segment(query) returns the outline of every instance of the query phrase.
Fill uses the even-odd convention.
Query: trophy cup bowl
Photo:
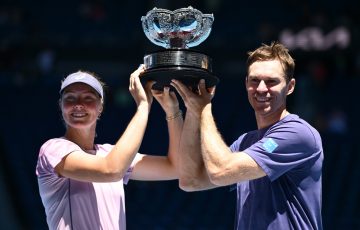
[[[181,8],[174,11],[163,9],[155,8],[149,11],[146,15],[141,18],[143,30],[148,39],[155,44],[166,49],[145,55],[144,58],[145,71],[141,74],[141,80],[143,84],[150,80],[156,81],[152,89],[163,90],[164,86],[170,86],[171,79],[177,79],[186,85],[196,89],[200,79],[205,79],[206,87],[210,87],[217,84],[219,80],[212,72],[212,59],[204,53],[190,49],[189,48],[199,45],[209,36],[214,19],[213,14],[204,14],[198,10],[190,6],[186,8]]]

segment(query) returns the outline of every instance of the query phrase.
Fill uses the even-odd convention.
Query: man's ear
[[[289,82],[288,84],[287,95],[289,95],[294,92],[296,82],[294,78],[292,78]]]

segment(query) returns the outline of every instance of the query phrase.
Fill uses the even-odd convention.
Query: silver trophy
[[[141,18],[143,30],[148,39],[154,44],[166,48],[164,49],[144,56],[145,70],[140,78],[143,83],[149,80],[157,81],[152,88],[162,90],[164,86],[169,86],[171,79],[177,79],[196,90],[199,79],[205,79],[207,88],[215,85],[220,81],[212,72],[212,61],[210,57],[203,53],[188,48],[197,46],[209,36],[214,19],[213,14],[204,14],[198,10],[190,6],[186,8],[181,8],[174,11],[163,9],[155,8],[149,11],[146,15]]]

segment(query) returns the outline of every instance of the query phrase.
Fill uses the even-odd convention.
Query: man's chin
[[[258,106],[255,110],[255,112],[261,114],[265,114],[271,112],[271,108],[268,106],[260,106],[262,107]]]
[[[259,109],[255,110],[256,115],[260,116],[264,116],[265,117],[270,114],[271,114],[271,109],[269,108],[262,108],[264,109]]]

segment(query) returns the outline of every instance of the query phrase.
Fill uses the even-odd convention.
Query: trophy
[[[156,81],[152,89],[163,90],[163,86],[170,86],[171,79],[176,79],[196,90],[200,79],[205,79],[206,87],[210,87],[217,84],[219,80],[212,72],[212,61],[210,57],[201,52],[189,49],[191,47],[197,46],[209,36],[214,18],[212,14],[204,14],[198,10],[190,6],[186,8],[181,8],[173,11],[157,8],[150,10],[146,15],[141,18],[143,30],[148,39],[154,44],[166,48],[164,49],[144,56],[145,71],[141,75],[141,80],[143,84],[150,80]]]

